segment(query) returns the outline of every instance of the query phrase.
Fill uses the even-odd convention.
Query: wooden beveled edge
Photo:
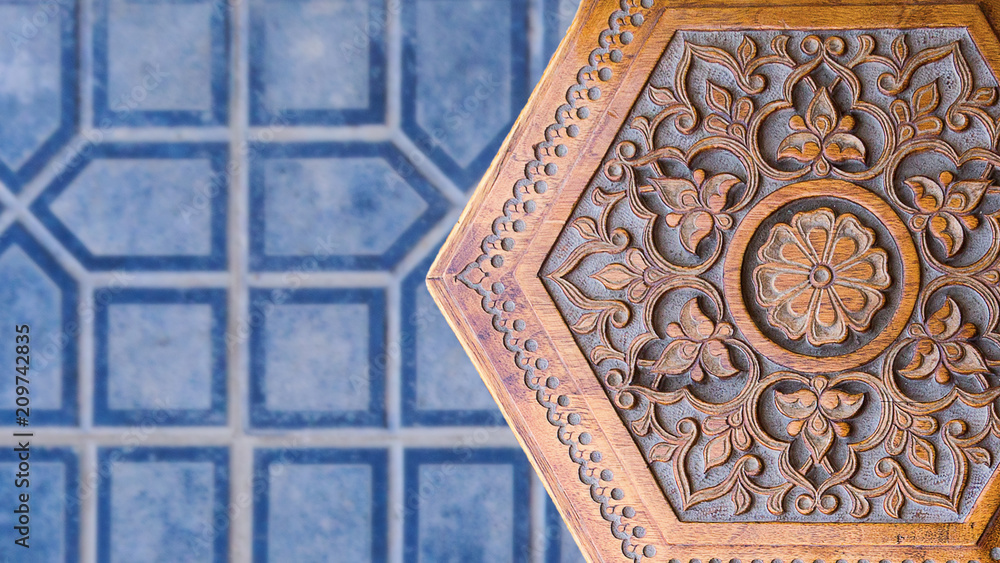
[[[490,316],[479,312],[480,297],[455,280],[454,275],[481,253],[480,242],[490,231],[493,217],[500,215],[501,206],[510,196],[514,182],[521,178],[522,169],[515,166],[500,170],[504,161],[523,163],[533,160],[532,143],[538,141],[551,119],[543,104],[547,101],[553,112],[565,96],[559,92],[567,86],[593,46],[587,42],[598,34],[594,29],[591,38],[581,33],[584,27],[602,29],[603,14],[618,8],[617,3],[598,0],[583,5],[553,60],[504,144],[431,269],[427,280],[432,294],[479,370],[508,421],[518,430],[514,433],[534,465],[577,541],[591,561],[602,561],[605,554],[621,554],[621,547],[608,529],[608,522],[587,512],[587,507],[598,507],[589,497],[588,487],[574,479],[576,464],[569,460],[566,447],[554,439],[554,427],[529,412],[544,413],[523,384],[521,375],[503,361],[510,362],[510,356],[502,346],[493,353],[486,346],[497,337],[487,324],[476,329],[467,316],[470,311],[488,321]],[[633,491],[641,491],[635,520],[646,528],[659,546],[669,546],[669,551],[656,558],[701,558],[707,560],[714,557],[769,558],[878,559],[930,558],[938,560],[988,558],[989,547],[996,545],[997,531],[993,526],[980,539],[978,548],[972,545],[997,504],[997,491],[991,489],[997,475],[993,475],[968,520],[974,520],[972,527],[965,524],[711,524],[679,523],[650,474],[642,472],[638,484],[634,475],[626,488],[621,481],[622,472],[617,471],[614,485],[625,488],[627,501]],[[537,272],[571,208],[594,172],[574,169],[570,184],[576,188],[576,196],[568,190],[560,194],[555,181],[550,182],[565,215],[561,221],[555,218],[557,204],[549,204],[542,210],[548,214],[533,244],[526,244],[529,250],[524,256],[533,266],[522,263],[518,268],[516,284],[522,285],[536,315],[547,305],[558,323],[542,325],[536,316],[530,329],[559,327],[564,334],[531,334],[535,338],[547,336],[570,343],[561,348],[560,362],[553,362],[545,375],[554,375],[557,368],[560,379],[572,381],[584,392],[588,406],[581,425],[598,439],[592,424],[596,422],[602,434],[616,431],[624,436],[612,437],[612,450],[600,447],[605,456],[613,451],[616,457],[624,457],[628,467],[638,467],[645,462],[607,399],[590,402],[590,398],[605,399],[604,393],[537,278]],[[828,29],[876,27],[892,25],[902,27],[953,26],[967,27],[995,74],[998,50],[995,36],[976,6],[967,3],[932,6],[877,6],[877,13],[865,12],[866,20],[859,24],[855,7],[823,7],[823,14],[840,12],[840,19],[832,18]],[[782,27],[817,27],[814,6],[805,19],[801,10],[785,10],[784,25],[767,26],[767,12],[775,8],[715,9],[708,25],[687,21],[680,12],[690,13],[694,10],[674,10],[664,22],[678,22],[675,28],[698,29],[732,28],[749,19],[755,29]],[[656,27],[655,20],[664,10],[655,6],[647,18],[648,24],[636,30],[636,40],[628,48],[618,45],[626,54],[626,62],[646,40],[643,30]],[[802,534],[830,545],[820,546],[780,541],[789,527],[798,529],[798,535],[790,536],[800,541]],[[704,545],[676,545],[685,528],[703,528],[696,540]],[[616,117],[620,123],[628,113],[635,98],[634,92],[630,101],[615,95],[614,100],[627,105]],[[646,73],[656,63],[662,51],[662,46],[648,56]],[[611,140],[587,155],[599,162]],[[750,537],[759,537],[755,544],[769,544],[765,547],[745,545]],[[609,132],[611,139],[618,128],[605,125],[599,130]],[[899,535],[899,529],[913,530],[913,537]],[[540,344],[552,359],[555,349]],[[509,292],[518,288],[509,284],[514,280],[504,278]],[[551,234],[548,244],[543,243],[542,231]],[[615,79],[605,85],[614,86],[621,72],[616,70]],[[595,109],[606,104],[589,102],[587,106]],[[570,156],[584,153],[576,145]],[[512,392],[526,399],[515,403]],[[580,396],[573,394],[573,405],[579,404]],[[583,16],[597,10],[596,19]],[[563,77],[556,85],[552,75]],[[921,543],[923,547],[896,543]],[[856,547],[840,547],[856,541]],[[664,532],[669,532],[670,542],[665,541]],[[559,393],[572,395],[560,386]],[[582,57],[570,59],[569,52]],[[664,530],[660,524],[674,524]],[[643,79],[633,90],[645,85]],[[668,37],[659,42],[665,47]],[[987,45],[980,41],[987,35]],[[588,148],[595,144],[588,139]]]

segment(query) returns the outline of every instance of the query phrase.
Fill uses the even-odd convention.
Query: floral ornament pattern
[[[851,133],[855,126],[855,119],[850,115],[839,116],[837,111],[826,88],[820,88],[815,94],[808,106],[804,118],[796,114],[789,119],[788,125],[794,132],[787,136],[779,145],[777,155],[779,159],[789,158],[804,163],[811,163],[813,171],[818,176],[829,175],[831,163],[839,164],[851,161],[864,161],[866,154],[865,146],[859,138]]]
[[[928,233],[943,245],[948,257],[952,257],[962,248],[965,238],[965,228],[972,230],[979,226],[979,220],[973,212],[979,205],[992,182],[988,180],[955,180],[954,174],[949,171],[942,171],[936,181],[925,176],[915,176],[908,179],[903,183],[911,190],[918,212],[910,217],[910,227],[915,231]]]
[[[881,292],[890,286],[886,251],[873,247],[875,240],[874,232],[861,225],[857,218],[850,214],[835,215],[829,208],[796,214],[789,224],[782,223],[775,226],[757,255],[761,263],[754,271],[757,302],[767,310],[768,321],[792,339],[805,338],[813,346],[842,342],[847,336],[849,330],[862,331],[867,329],[874,315],[884,305],[885,297]]]
[[[1000,190],[994,180],[1000,176],[1000,109],[996,86],[964,54],[977,52],[965,28],[931,30],[677,32],[665,53],[677,65],[651,79],[579,201],[541,269],[543,283],[681,520],[710,522],[733,515],[748,521],[840,522],[845,520],[959,522],[967,516],[998,461],[1000,374]],[[801,368],[759,351],[744,330],[748,322],[775,329],[761,336],[804,358]],[[790,217],[773,220],[764,199],[793,185],[804,186]],[[859,200],[875,198],[900,227],[873,230]],[[837,369],[837,358],[875,342],[875,356]],[[729,276],[740,282],[738,295],[750,319],[736,318]],[[832,186],[846,183],[865,195],[857,200],[840,197]],[[745,231],[747,253],[732,261],[733,241]],[[835,368],[809,371],[809,359],[821,357]],[[890,319],[902,328],[897,336],[880,340]],[[907,257],[897,239],[911,233]]]
[[[649,370],[658,377],[653,387],[658,385],[659,378],[665,375],[674,375],[688,373],[693,381],[698,382],[702,381],[706,374],[720,378],[728,378],[740,373],[733,366],[725,343],[733,334],[733,327],[727,323],[714,323],[701,311],[696,299],[691,299],[680,308],[679,323],[671,323],[667,325],[666,332],[673,340],[666,346],[658,359]]]
[[[664,218],[669,227],[677,228],[681,244],[689,253],[695,253],[699,243],[717,227],[725,230],[733,226],[733,216],[723,212],[727,202],[728,193],[742,181],[733,174],[719,174],[706,178],[705,170],[697,169],[692,174],[694,182],[681,178],[650,177],[651,186],[640,188],[640,192],[656,191],[660,198],[672,211],[666,214]]]
[[[864,402],[864,394],[851,394],[841,390],[828,388],[829,380],[821,375],[811,380],[811,388],[801,390],[786,394],[779,391],[774,392],[775,406],[785,416],[793,420],[785,427],[791,437],[802,435],[814,462],[820,464],[832,445],[835,435],[844,439],[850,432],[850,426],[846,421],[857,414]]]
[[[988,373],[989,369],[980,351],[969,342],[976,334],[976,327],[971,323],[962,323],[961,312],[955,301],[948,297],[939,309],[932,314],[924,323],[915,323],[909,328],[910,335],[916,339],[912,360],[899,373],[906,378],[919,380],[929,378],[932,374],[938,383],[945,384],[951,381],[952,375],[968,376]]]

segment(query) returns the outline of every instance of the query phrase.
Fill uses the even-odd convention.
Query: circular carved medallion
[[[840,180],[824,179],[798,183],[774,191],[751,209],[736,230],[726,255],[724,291],[736,324],[753,347],[785,367],[830,372],[853,368],[875,358],[900,335],[911,315],[919,289],[920,267],[913,241],[904,223],[886,202],[868,190]]]

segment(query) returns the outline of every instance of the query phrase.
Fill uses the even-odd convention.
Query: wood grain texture
[[[838,6],[824,2],[704,4],[585,0],[571,29],[432,268],[428,286],[472,358],[584,552],[591,561],[642,560],[988,560],[996,543],[997,382],[998,252],[995,81],[1000,49],[988,19],[997,9],[993,3]],[[950,76],[913,70],[946,58],[954,62]],[[809,62],[820,58],[833,69],[813,74]],[[864,64],[882,64],[887,79],[863,70]],[[754,77],[792,86],[767,91]],[[768,64],[788,70],[785,75],[763,70]],[[959,29],[968,40],[945,40]],[[719,149],[735,156],[706,158]],[[875,43],[865,55],[865,34]],[[863,465],[865,479],[851,481]]]

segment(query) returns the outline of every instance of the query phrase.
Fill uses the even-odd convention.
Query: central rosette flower
[[[851,214],[837,215],[827,207],[812,211],[795,214],[789,224],[781,223],[772,227],[767,240],[757,253],[760,263],[753,272],[758,303],[767,310],[767,322],[783,331],[787,337],[797,340],[805,336],[809,344],[816,346],[845,341],[849,329],[862,332],[868,328],[875,313],[883,306],[885,299],[882,293],[892,283],[888,274],[886,251],[873,247],[876,235]]]

